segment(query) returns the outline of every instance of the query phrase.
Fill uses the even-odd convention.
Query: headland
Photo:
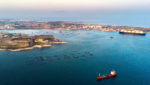
[[[30,50],[36,48],[49,47],[53,45],[54,44],[66,44],[66,42],[62,41],[61,42],[58,38],[57,40],[53,35],[41,35],[29,36],[25,34],[20,34],[12,33],[14,34],[10,33],[0,33],[0,51],[6,51],[4,50],[11,51],[15,51]]]

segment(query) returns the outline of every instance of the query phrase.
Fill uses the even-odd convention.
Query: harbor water
[[[18,33],[23,33],[31,35],[42,35],[40,34],[47,35],[52,34],[58,39],[68,42],[67,44],[63,45],[54,45],[50,47],[46,48],[36,49],[24,51],[14,52],[4,51],[0,51],[0,85],[148,85],[150,80],[149,75],[150,77],[150,61],[149,63],[150,57],[150,35],[148,34],[145,36],[126,35],[122,35],[117,32],[88,31],[79,30],[77,31],[66,31],[64,30],[61,32],[57,30],[1,30],[1,32]],[[117,74],[118,74],[115,78],[98,81],[96,79],[99,73],[104,74],[109,74],[111,70],[116,70]],[[111,35],[114,38],[110,38]]]

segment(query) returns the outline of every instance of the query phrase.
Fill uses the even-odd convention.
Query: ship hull
[[[111,78],[115,77],[117,74],[112,74],[114,75],[110,74],[109,75],[105,75],[101,77],[99,76],[97,76],[97,80],[99,80]]]
[[[145,36],[147,34],[145,33],[133,33],[123,32],[119,32],[119,34],[123,34],[136,35],[140,35]]]

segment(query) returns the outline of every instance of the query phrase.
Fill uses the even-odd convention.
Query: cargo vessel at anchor
[[[115,70],[114,70],[110,72],[110,74],[105,75],[101,76],[99,72],[99,75],[97,76],[97,80],[108,79],[108,78],[112,78],[116,76],[117,76],[117,74]]]
[[[119,34],[125,34],[138,35],[146,35],[146,33],[140,30],[130,29],[131,30],[121,29],[119,32]]]

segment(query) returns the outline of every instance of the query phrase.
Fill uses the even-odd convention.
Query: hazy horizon
[[[149,23],[148,23],[150,19],[150,1],[148,0],[102,0],[1,0],[0,3],[0,19],[39,19],[47,21],[69,21],[86,22],[94,24],[100,24],[119,25],[135,26],[146,27],[150,27]]]
[[[0,3],[0,9],[1,15],[0,13],[1,18],[3,17],[18,16],[23,17],[21,16],[28,17],[32,17],[37,16],[35,17],[44,16],[51,16],[58,17],[69,16],[67,17],[74,16],[85,16],[83,15],[89,16],[93,16],[101,14],[108,14],[128,11],[133,12],[145,12],[149,11],[149,9],[150,1],[148,0],[111,0],[1,0]]]

